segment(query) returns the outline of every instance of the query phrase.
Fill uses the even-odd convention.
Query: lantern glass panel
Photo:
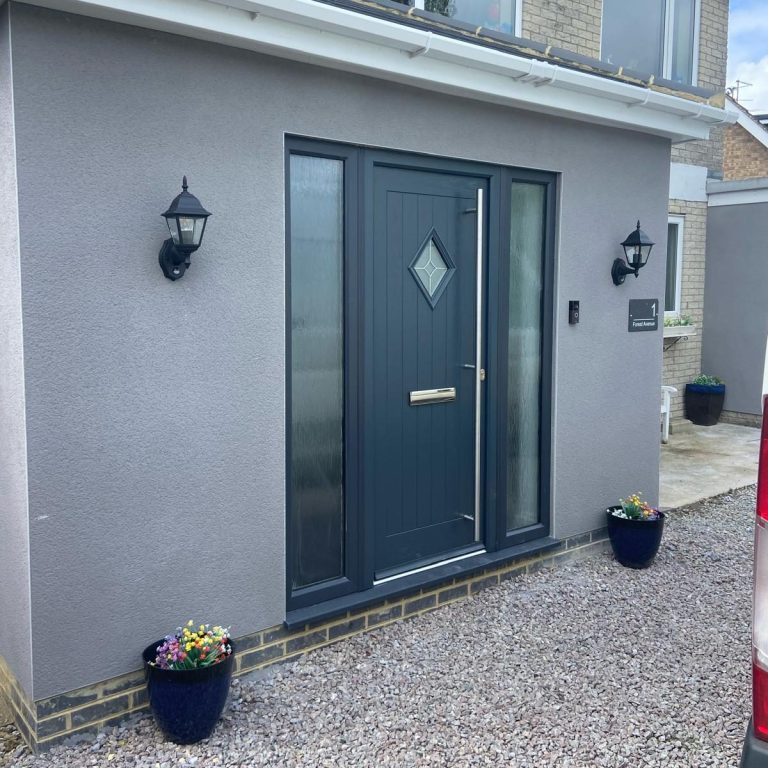
[[[640,254],[639,246],[632,245],[634,246],[624,246],[626,261],[629,266],[634,267],[638,265],[639,258]]]
[[[650,255],[651,250],[653,246],[651,245],[640,245],[641,255],[641,264],[643,265],[647,262]]]
[[[202,240],[204,230],[206,225],[207,217],[200,217],[195,220],[194,239],[195,245],[199,246]]]
[[[180,241],[177,218],[173,216],[168,216],[166,220],[169,231],[174,244],[177,245],[181,242]]]
[[[195,243],[194,239],[195,229],[195,218],[180,216],[178,218],[181,241],[181,245],[194,245]]]

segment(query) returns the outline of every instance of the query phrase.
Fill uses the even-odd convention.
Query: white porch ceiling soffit
[[[644,86],[500,50],[315,0],[22,0],[37,5],[211,41],[483,101],[664,136],[675,142],[707,138],[711,126],[735,121],[735,117],[706,99],[692,94],[672,94],[665,88],[654,88],[652,82]]]

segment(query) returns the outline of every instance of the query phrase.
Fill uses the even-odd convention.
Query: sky
[[[729,87],[734,85],[737,79],[750,83],[752,87],[740,89],[739,102],[752,113],[768,112],[768,0],[730,0],[729,45],[727,83]]]

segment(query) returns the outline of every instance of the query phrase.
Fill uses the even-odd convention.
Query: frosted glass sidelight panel
[[[531,183],[513,183],[511,189],[510,266],[508,343],[507,446],[507,527],[509,531],[538,523],[540,518],[540,431],[543,301],[543,278],[545,186]]]
[[[291,534],[293,587],[297,588],[343,576],[343,543],[344,521],[343,494],[343,289],[343,215],[344,161],[310,156],[292,155],[290,160],[290,275],[291,329]]]

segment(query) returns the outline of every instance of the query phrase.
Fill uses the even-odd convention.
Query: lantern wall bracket
[[[191,263],[189,254],[185,254],[179,251],[175,246],[172,239],[169,238],[164,241],[159,254],[159,263],[165,277],[173,281],[182,277]]]
[[[614,285],[618,286],[624,283],[626,276],[634,274],[637,278],[639,273],[639,269],[635,269],[628,267],[624,261],[620,258],[616,258],[614,261],[611,272]]]

